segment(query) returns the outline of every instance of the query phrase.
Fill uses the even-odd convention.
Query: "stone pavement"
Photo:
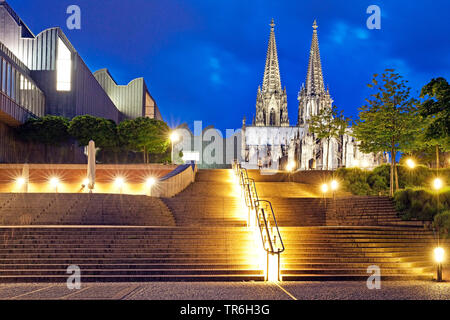
[[[65,284],[46,284],[42,283],[30,284],[0,284],[0,299],[25,300],[43,299],[84,300],[93,300],[97,299],[106,300],[208,300],[288,300],[295,298],[301,300],[313,300],[332,299],[341,300],[354,299],[358,300],[411,299],[450,299],[450,282],[436,283],[429,281],[388,281],[382,282],[380,290],[371,290],[367,289],[365,282],[350,281],[340,282],[283,282],[278,284],[274,283],[252,282],[158,282],[136,283],[90,283],[82,284],[81,289],[69,290]]]

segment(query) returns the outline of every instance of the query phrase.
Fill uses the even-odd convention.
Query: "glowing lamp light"
[[[353,162],[353,166],[356,167],[360,166],[359,165],[359,161],[358,160],[354,160]]]
[[[289,162],[286,166],[286,170],[289,171],[293,171],[295,167],[295,163],[296,162],[293,161]]]
[[[151,188],[152,187],[156,184],[156,179],[152,177],[148,177],[150,178],[147,178],[146,183],[147,187]]]
[[[174,132],[170,135],[170,139],[172,143],[178,141],[179,139],[179,135],[175,132]]]
[[[114,182],[115,186],[118,188],[122,188],[125,182],[124,178],[122,177],[117,177]]]
[[[328,192],[328,185],[326,184],[322,184],[321,189],[322,193],[324,193]]]
[[[60,183],[60,182],[59,178],[55,177],[51,177],[53,178],[50,178],[49,182],[51,187],[55,189],[55,192],[58,192],[58,186]]]
[[[49,182],[50,182],[50,184],[51,186],[56,188],[59,184],[60,182],[58,178],[56,177],[52,177]]]
[[[267,280],[273,282],[278,281],[279,279],[279,270],[278,255],[274,254],[268,254],[268,269]]]
[[[435,178],[433,181],[433,188],[436,190],[440,190],[443,186],[443,181],[439,178]]]
[[[411,159],[407,159],[406,162],[407,166],[411,169],[414,169],[416,165],[413,159],[409,158]]]
[[[25,184],[26,180],[26,179],[22,177],[18,177],[16,180],[16,183],[18,187],[22,187]]]
[[[334,191],[338,189],[338,182],[336,180],[332,180],[330,186],[331,184],[331,189]]]
[[[442,263],[444,260],[445,256],[445,252],[443,248],[441,247],[436,247],[434,250],[434,258],[437,263]]]
[[[82,185],[87,186],[88,186],[89,182],[89,180],[90,179],[86,178],[82,181]]]
[[[368,161],[367,160],[363,160],[361,164],[362,169],[363,168],[367,168],[369,165]]]

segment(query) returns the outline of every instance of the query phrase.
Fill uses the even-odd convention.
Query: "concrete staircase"
[[[82,193],[76,194],[60,193],[56,194],[46,193],[16,193],[14,194],[0,194],[0,225],[139,225],[162,226],[171,226],[175,224],[173,217],[169,210],[160,199],[144,196],[140,196],[113,194],[86,194]]]
[[[285,227],[280,229],[287,250],[282,254],[282,278],[287,281],[312,280],[366,280],[372,274],[367,272],[367,268],[372,265],[380,267],[382,280],[432,279],[434,269],[431,254],[435,244],[432,233],[420,229],[388,227]]]
[[[391,199],[387,197],[364,196],[344,197],[334,199],[326,199],[326,225],[357,226],[398,226],[423,227],[423,221],[403,221],[398,214]]]
[[[95,194],[0,194],[0,221],[5,226],[0,228],[0,282],[66,281],[68,265],[79,265],[83,281],[234,281],[263,279],[258,250],[254,243],[255,235],[252,230],[245,228],[247,212],[231,170],[198,170],[195,183],[173,198],[161,199],[139,196]],[[368,279],[367,267],[371,265],[380,266],[383,279],[430,279],[433,265],[430,259],[434,242],[432,234],[414,225],[405,224],[397,216],[389,199],[374,197],[339,198],[335,201],[312,196],[306,184],[266,180],[255,183],[261,198],[272,202],[286,249],[282,256],[282,276],[284,280],[364,280]]]
[[[68,275],[66,271],[68,266],[76,265],[81,268],[81,282],[100,281],[104,282],[117,281],[222,281],[263,280],[262,272],[255,263],[256,259],[252,244],[253,240],[252,233],[245,228],[214,228],[146,227],[22,227],[0,228],[0,282],[66,282]]]
[[[238,185],[234,182],[232,171],[224,169],[216,169],[208,170],[204,169],[198,171],[195,182],[175,197],[162,199],[172,213],[178,226],[206,226],[239,227],[246,226],[247,222],[246,217],[247,213],[240,195],[240,190]]]

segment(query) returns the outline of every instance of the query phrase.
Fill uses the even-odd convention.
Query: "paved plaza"
[[[283,282],[279,283],[249,282],[158,282],[136,283],[90,283],[82,284],[81,289],[69,290],[65,284],[0,284],[0,299],[9,300],[55,300],[82,300],[86,299],[115,300],[290,300],[294,299],[303,300],[387,300],[391,299],[408,300],[416,299],[433,300],[450,300],[450,282],[437,283],[429,281],[388,281],[382,282],[381,289],[368,290],[365,282],[352,281],[336,282]]]

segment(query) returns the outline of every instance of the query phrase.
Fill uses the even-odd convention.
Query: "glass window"
[[[16,71],[12,66],[11,79],[11,97],[14,101],[16,98],[15,92],[16,80]]]
[[[58,38],[57,61],[57,91],[71,91],[71,73],[72,65],[71,52],[60,38]]]
[[[10,98],[11,96],[11,66],[8,62],[7,69],[7,94]]]
[[[6,66],[7,64],[5,60],[3,60],[2,65],[2,91],[5,92],[6,92]]]
[[[25,93],[24,95],[25,80],[23,75],[21,73],[20,78],[20,83],[19,87],[20,97],[19,104],[22,106],[24,106],[24,99]]]

